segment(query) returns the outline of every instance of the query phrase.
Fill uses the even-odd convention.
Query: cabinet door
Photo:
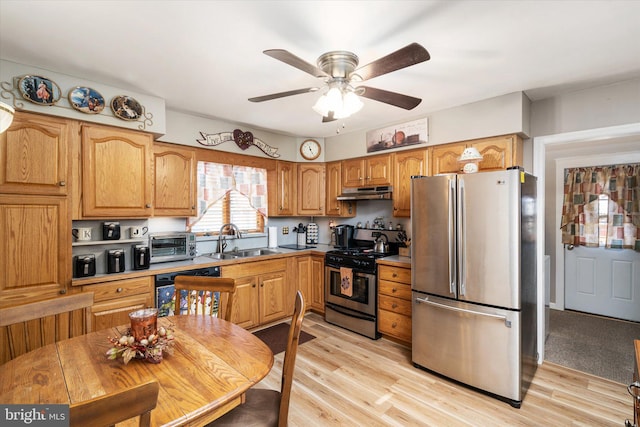
[[[316,311],[323,313],[325,309],[324,304],[324,258],[313,256],[310,259],[311,281],[310,279],[311,289],[311,295],[310,306]]]
[[[138,132],[121,130],[107,127],[91,126],[83,126],[82,131],[82,204],[84,217],[122,218],[131,217],[149,217],[152,213],[152,180],[151,161],[152,139],[150,135]]]
[[[194,150],[178,148],[174,146],[154,144],[153,155],[154,183],[154,216],[175,216],[184,217],[196,215],[196,158]]]
[[[311,257],[307,256],[301,256],[296,258],[296,268],[295,277],[297,277],[297,284],[298,282],[297,290],[300,290],[302,292],[303,298],[307,305],[307,307],[310,307],[311,295],[311,290],[312,286],[311,281]]]
[[[48,117],[25,113],[16,113],[14,120],[10,128],[4,133],[0,135],[0,192],[5,193],[55,195],[66,195],[68,191],[68,167],[70,159],[69,142],[73,136],[73,130],[77,129],[76,122],[68,120]]]
[[[287,316],[287,305],[286,298],[288,293],[285,280],[286,274],[284,271],[259,276],[259,280],[260,324],[265,323],[280,319]]]
[[[296,188],[295,184],[297,179],[296,172],[296,163],[277,161],[276,164],[277,181],[276,196],[276,202],[275,209],[270,209],[270,215],[277,216],[291,216],[295,215],[295,194]]]
[[[461,171],[461,166],[458,159],[462,154],[466,146],[464,143],[448,144],[432,147],[431,160],[431,171],[432,175],[448,173],[457,173]]]
[[[363,159],[352,159],[348,160],[344,160],[342,163],[342,187],[359,187],[365,184],[364,177],[365,179],[365,163]]]
[[[123,298],[104,301],[99,303],[95,303],[92,307],[92,325],[93,331],[101,330],[117,326],[130,324],[129,313],[141,309],[153,306],[151,299],[147,294],[140,294]]]
[[[411,191],[411,176],[419,175],[428,176],[428,149],[415,150],[395,153],[395,169],[393,187],[393,216],[398,217],[410,217],[411,209],[410,199]]]
[[[20,196],[0,194],[0,306],[4,307],[34,300],[53,298],[66,291],[71,279],[71,221],[69,216],[68,201],[67,197],[41,196]]]
[[[518,161],[518,153],[522,153],[518,148],[517,140],[520,140],[515,135],[501,137],[489,138],[470,144],[471,146],[476,147],[484,159],[478,165],[480,171],[498,170],[502,170],[515,165],[522,165],[522,161]]]
[[[234,298],[234,306],[232,312],[232,322],[244,328],[250,328],[258,325],[260,321],[258,313],[258,290],[256,277],[246,277],[244,278],[235,279],[236,283],[236,292]]]
[[[298,167],[297,196],[298,194],[297,207],[298,215],[306,215],[311,216],[320,215],[324,215],[325,211],[324,207],[325,197],[325,167],[321,164],[300,164]]]
[[[342,193],[342,162],[338,161],[336,162],[331,162],[326,164],[326,192],[325,215],[330,216],[353,217],[356,213],[356,207],[354,202],[337,201],[337,197]]]
[[[391,185],[392,173],[391,155],[381,155],[379,156],[374,156],[367,158],[366,162],[365,185]]]

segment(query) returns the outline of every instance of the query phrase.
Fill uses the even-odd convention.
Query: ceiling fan
[[[412,43],[394,52],[357,69],[359,59],[355,54],[347,51],[333,51],[325,53],[317,59],[317,67],[283,49],[277,49],[265,50],[263,53],[314,76],[323,79],[328,90],[316,103],[312,108],[323,116],[323,123],[346,117],[358,111],[362,106],[359,96],[409,110],[413,109],[420,103],[421,99],[398,93],[366,86],[352,86],[358,83],[429,60],[430,56],[426,49],[417,43]],[[322,87],[310,87],[306,88],[249,98],[250,102],[261,102],[294,95],[318,91]]]

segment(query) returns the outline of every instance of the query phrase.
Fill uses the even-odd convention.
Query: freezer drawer
[[[486,307],[473,304],[440,298],[425,294],[414,292],[412,296],[412,359],[415,364],[455,380],[512,401],[522,401],[520,369],[521,365],[520,342],[520,312]]]

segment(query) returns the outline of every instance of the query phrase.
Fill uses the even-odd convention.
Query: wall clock
[[[319,142],[313,139],[308,139],[303,141],[300,147],[300,153],[304,159],[309,160],[313,160],[317,159],[320,155],[321,151],[321,147]]]

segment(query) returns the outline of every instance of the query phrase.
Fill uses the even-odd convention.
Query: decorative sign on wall
[[[367,152],[372,152],[402,147],[417,144],[428,142],[428,125],[427,118],[423,118],[415,121],[400,124],[367,132],[366,136]]]
[[[254,137],[250,131],[244,132],[240,129],[236,129],[232,132],[223,132],[211,134],[200,132],[200,133],[204,139],[197,139],[196,141],[202,145],[207,146],[216,146],[224,142],[233,141],[244,151],[253,145],[257,147],[267,155],[274,158],[281,157],[277,152],[278,148],[273,147],[268,145],[264,142]]]

